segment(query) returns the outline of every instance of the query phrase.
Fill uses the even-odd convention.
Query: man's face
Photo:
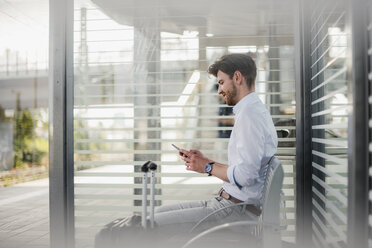
[[[222,95],[226,103],[230,106],[234,106],[238,102],[237,95],[237,88],[233,79],[230,78],[229,75],[221,71],[218,71],[217,75],[218,85],[219,85],[218,90],[218,94]]]

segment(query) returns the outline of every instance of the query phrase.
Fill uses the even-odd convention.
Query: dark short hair
[[[214,75],[216,78],[219,70],[229,75],[232,80],[235,71],[239,71],[245,79],[247,83],[248,88],[251,89],[254,85],[257,73],[256,65],[251,56],[247,54],[229,54],[223,56],[219,59],[214,62],[214,64],[210,65],[208,69],[208,73]]]

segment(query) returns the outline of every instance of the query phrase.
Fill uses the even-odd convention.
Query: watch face
[[[208,173],[211,171],[211,165],[210,164],[206,164],[205,167],[205,172]]]

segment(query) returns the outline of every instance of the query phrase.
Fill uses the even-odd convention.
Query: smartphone
[[[173,144],[171,144],[175,149],[180,150],[180,148]]]
[[[173,147],[179,151],[180,151],[180,148],[173,144],[171,144]],[[184,154],[180,152],[180,155],[183,156],[184,156]],[[188,157],[187,155],[186,157]]]

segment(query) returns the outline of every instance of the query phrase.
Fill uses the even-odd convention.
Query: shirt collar
[[[258,97],[256,92],[252,92],[250,93],[244,97],[233,107],[233,111],[234,115],[237,115],[240,111],[245,105],[248,105],[256,101],[257,97]]]

